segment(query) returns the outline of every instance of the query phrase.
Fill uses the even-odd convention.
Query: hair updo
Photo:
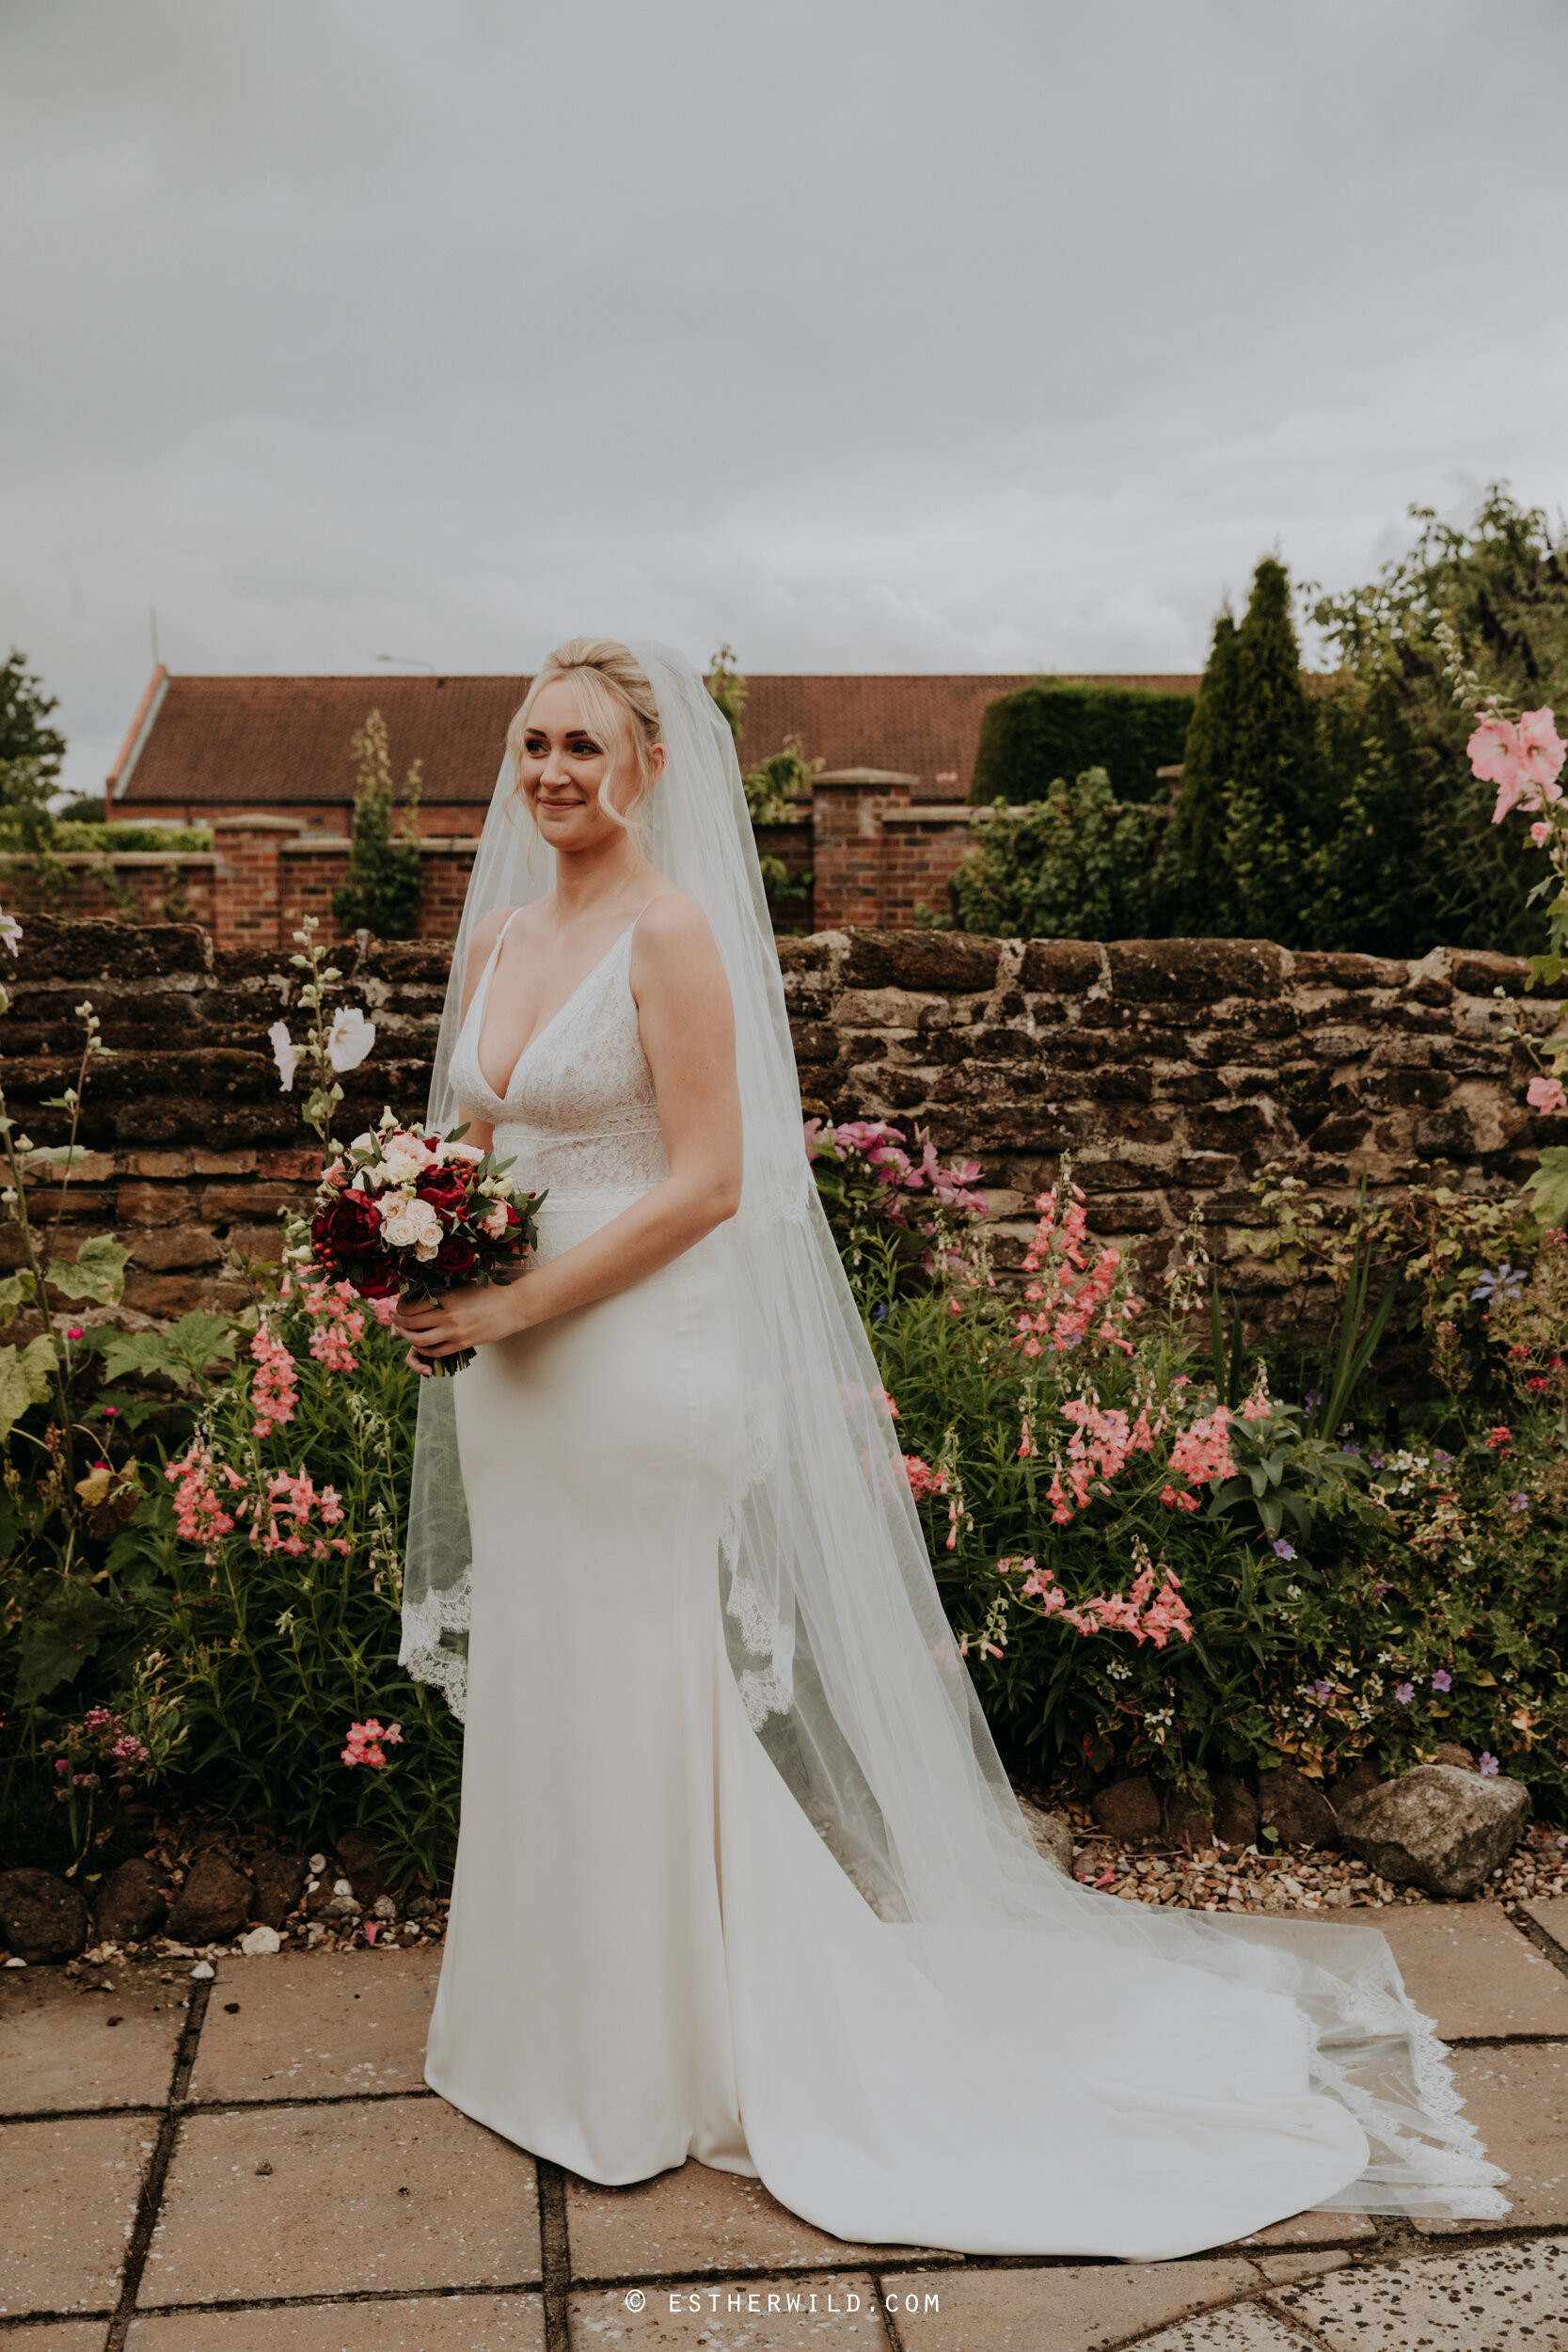
[[[557,679],[570,679],[577,691],[585,725],[602,739],[609,757],[597,797],[602,811],[635,837],[637,811],[656,782],[651,754],[660,740],[660,719],[651,681],[628,647],[618,641],[584,638],[570,639],[549,654],[508,728],[506,742],[519,793],[521,763],[531,709],[541,690]],[[615,807],[609,791],[628,739],[637,786],[626,810]]]

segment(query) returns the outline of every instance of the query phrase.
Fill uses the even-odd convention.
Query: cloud
[[[178,0],[13,0],[0,29],[0,181],[10,220],[7,429],[0,438],[5,625],[62,694],[75,782],[95,783],[145,681],[150,604],[176,669],[366,669],[392,650],[453,669],[526,667],[558,635],[599,626],[663,635],[703,655],[726,637],[752,668],[1188,667],[1201,660],[1215,605],[1276,545],[1299,573],[1339,586],[1405,542],[1410,501],[1445,503],[1499,474],[1548,505],[1562,496],[1560,405],[1568,316],[1548,299],[1561,196],[1556,94],[1568,63],[1568,17],[1532,0],[1316,0],[1309,10],[1243,10],[1230,0],[808,0],[741,13],[710,0],[578,0],[569,10],[499,0],[276,0],[264,12]],[[1508,125],[1477,149],[1479,92]]]

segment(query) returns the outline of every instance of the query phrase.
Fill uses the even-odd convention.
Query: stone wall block
[[[952,994],[989,992],[995,983],[1002,944],[965,934],[907,930],[860,930],[851,934],[845,976],[847,986],[856,989],[894,988]]]
[[[115,1203],[116,1221],[122,1226],[163,1226],[178,1223],[189,1217],[194,1208],[194,1199],[188,1189],[176,1184],[158,1184],[143,1182],[119,1185]]]

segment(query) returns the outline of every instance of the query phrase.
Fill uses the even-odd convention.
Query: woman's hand
[[[423,1357],[431,1359],[493,1342],[523,1327],[530,1319],[517,1294],[524,1285],[520,1282],[463,1287],[451,1292],[438,1301],[405,1300],[400,1306],[391,1327]]]

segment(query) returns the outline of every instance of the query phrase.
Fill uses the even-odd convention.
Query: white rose
[[[435,1255],[443,1234],[439,1216],[429,1201],[419,1196],[404,1200],[383,1218],[382,1232],[388,1243],[395,1248],[414,1248],[420,1262],[429,1262]]]
[[[429,1156],[418,1139],[401,1131],[388,1138],[383,1148],[382,1168],[387,1181],[400,1184],[417,1178],[430,1165]]]

